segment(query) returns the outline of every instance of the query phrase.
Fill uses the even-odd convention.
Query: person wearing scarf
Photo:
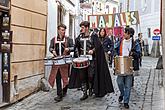
[[[138,58],[140,54],[140,45],[138,43],[134,42],[133,37],[134,33],[134,29],[129,27],[126,27],[125,30],[123,39],[120,42],[119,48],[119,52],[118,56],[132,56],[134,60],[133,59],[133,64],[134,70],[138,69],[139,66],[137,65],[138,63],[136,65],[136,61],[138,61]],[[118,101],[120,102],[124,101],[124,107],[128,109],[129,107],[129,102],[131,90],[131,88],[133,84],[133,76],[132,74],[126,75],[126,74],[124,75],[118,75],[117,78],[117,83],[119,88],[120,94]]]

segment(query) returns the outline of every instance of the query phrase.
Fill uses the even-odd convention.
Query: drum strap
[[[123,41],[122,39],[120,46],[119,53],[120,51],[120,56],[122,56],[122,51],[123,45]]]
[[[65,43],[64,44],[66,48],[67,46],[68,42],[67,44],[68,40],[65,35]],[[56,37],[55,35],[54,44],[54,50],[55,48],[56,41]]]

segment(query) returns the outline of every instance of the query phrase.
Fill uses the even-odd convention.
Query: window
[[[63,23],[63,7],[60,5],[58,5],[58,21],[57,19],[58,23],[57,21],[58,25],[62,23]]]
[[[69,37],[72,38],[73,34],[72,36],[73,32],[72,34],[73,30],[73,16],[71,15],[69,15]]]

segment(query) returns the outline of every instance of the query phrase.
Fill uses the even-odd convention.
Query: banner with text
[[[90,23],[90,27],[93,28],[97,28],[106,27],[108,28],[117,27],[131,25],[135,25],[140,24],[138,11],[130,11],[132,12],[127,12],[119,13],[111,14],[95,15],[90,15],[88,16],[88,20]]]

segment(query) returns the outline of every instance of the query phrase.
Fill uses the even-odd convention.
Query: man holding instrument
[[[118,50],[119,48],[119,55],[117,56],[132,56],[135,61],[136,61],[136,60],[140,54],[140,45],[138,43],[134,42],[133,38],[134,32],[133,28],[127,27],[126,26],[123,39],[121,41]],[[123,101],[124,98],[124,106],[125,108],[129,108],[129,103],[131,88],[132,84],[133,76],[132,74],[129,74],[125,73],[127,74],[118,75],[117,79],[117,83],[120,91],[120,95],[118,101],[121,102]],[[136,68],[134,64],[134,61],[133,64],[134,69]],[[126,64],[125,66],[127,66]]]
[[[106,62],[104,51],[100,41],[99,40],[98,36],[94,31],[93,33],[89,31],[89,28],[90,24],[88,21],[84,21],[80,23],[81,31],[80,35],[76,38],[75,42],[74,51],[74,56],[77,57],[81,57],[81,55],[86,56],[86,55],[90,55],[92,56],[92,60],[90,60],[90,64],[88,67],[82,68],[76,68],[72,67],[71,74],[69,82],[69,88],[81,88],[83,92],[83,96],[79,99],[82,100],[84,100],[88,98],[87,90],[89,89],[89,96],[92,96],[93,92],[94,93],[96,97],[102,97],[106,95],[108,93],[114,92],[110,74],[107,63]]]
[[[62,100],[62,97],[66,95],[68,86],[68,82],[69,64],[65,64],[61,65],[52,65],[51,74],[50,72],[49,80],[48,80],[50,84],[53,88],[55,80],[56,77],[57,94],[57,97],[54,98],[55,101],[58,102]],[[61,57],[61,58],[66,56],[67,54],[68,56],[71,50],[72,52],[73,48],[73,42],[70,42],[70,38],[65,36],[66,26],[64,24],[60,24],[58,27],[58,36],[53,38],[50,43],[49,50],[53,55],[55,59],[56,57],[57,59]],[[63,90],[62,88],[61,79],[62,77],[63,85]]]

